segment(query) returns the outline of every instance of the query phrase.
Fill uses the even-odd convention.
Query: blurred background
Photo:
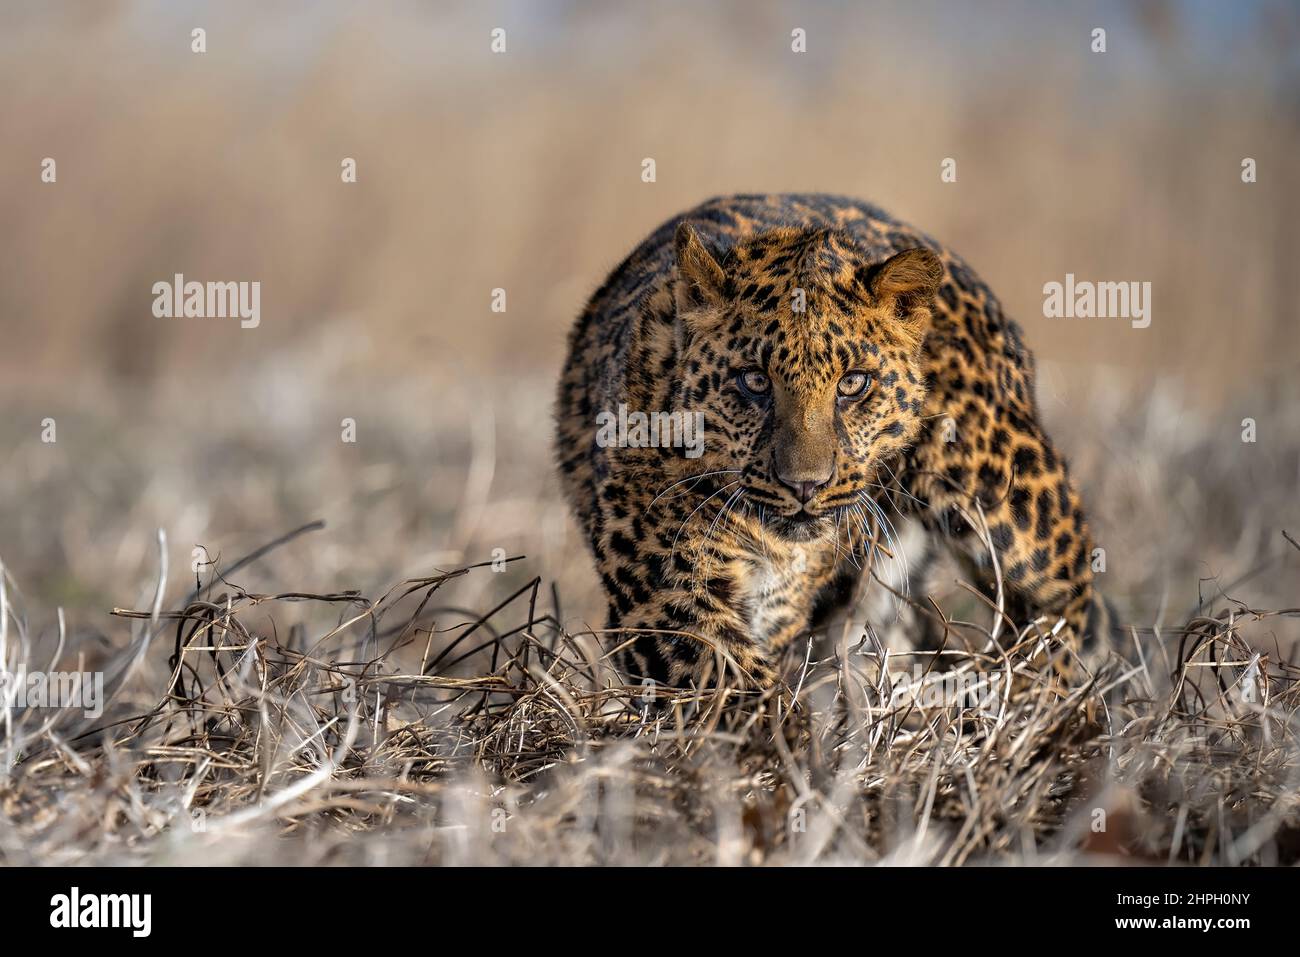
[[[251,590],[380,591],[398,579],[505,553],[528,556],[498,576],[470,576],[461,599],[476,608],[537,574],[557,583],[566,623],[601,625],[604,610],[585,548],[560,501],[550,446],[550,406],[568,325],[607,272],[657,224],[713,194],[820,189],[872,200],[958,250],[996,291],[1038,355],[1043,415],[1073,463],[1108,561],[1102,583],[1133,621],[1179,619],[1203,595],[1251,574],[1234,597],[1293,605],[1300,555],[1280,533],[1300,538],[1300,189],[1300,7],[1287,0],[1057,4],[996,2],[740,3],[97,2],[5,3],[0,16],[0,559],[47,626],[61,605],[79,630],[125,636],[109,609],[139,604],[157,575],[155,529],[168,531],[171,601],[180,599],[195,545],[229,562],[284,531],[319,517],[328,527],[268,556],[236,579]],[[1152,322],[1044,319],[1042,286],[1071,272],[1080,279],[1151,282]],[[261,323],[153,316],[153,282],[186,279],[261,282]],[[41,182],[43,158],[57,160],[57,183]],[[340,181],[343,158],[356,159],[357,183]],[[193,28],[205,29],[207,53],[190,52]],[[341,442],[342,419],[356,419],[357,442]],[[1245,157],[1258,162],[1258,182],[1241,182]],[[506,53],[490,52],[492,29],[505,29]],[[956,159],[957,182],[940,181],[943,159]],[[806,30],[807,53],[791,52],[793,29]],[[655,159],[657,182],[641,182],[642,159]],[[506,312],[491,311],[492,289],[506,289]],[[1106,53],[1090,51],[1096,27],[1106,29]],[[41,442],[45,418],[57,422],[57,442]],[[1243,418],[1255,420],[1257,441],[1242,442]]]

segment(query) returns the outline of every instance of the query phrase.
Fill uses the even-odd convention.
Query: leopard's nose
[[[777,478],[792,491],[801,504],[807,504],[816,493],[820,489],[829,483],[833,474],[833,469],[821,477],[808,478],[804,475],[790,475],[778,473]]]

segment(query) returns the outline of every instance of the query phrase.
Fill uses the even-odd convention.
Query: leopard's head
[[[683,222],[676,231],[676,304],[683,406],[703,412],[706,431],[701,467],[717,473],[745,505],[780,535],[799,540],[828,534],[843,512],[851,512],[890,476],[891,463],[916,437],[921,427],[925,380],[920,358],[943,268],[938,256],[926,248],[911,249],[874,263],[859,250],[846,232],[781,228],[742,241],[723,254],[710,248],[691,225]]]

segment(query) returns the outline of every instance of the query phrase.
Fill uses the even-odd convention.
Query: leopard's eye
[[[871,378],[869,374],[861,372],[851,372],[843,376],[839,382],[837,390],[840,397],[849,398],[860,396],[865,393],[871,382]]]
[[[750,369],[739,374],[737,382],[742,392],[751,397],[760,397],[770,392],[771,382],[767,375],[758,369]]]

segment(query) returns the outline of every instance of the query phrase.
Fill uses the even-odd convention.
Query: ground
[[[5,556],[11,666],[31,637],[30,661],[45,661],[57,633],[53,604],[72,602],[69,649],[106,671],[139,651],[141,663],[102,719],[16,727],[1,796],[4,862],[180,862],[947,862],[1076,860],[1080,854],[1221,863],[1294,861],[1300,849],[1296,792],[1294,593],[1298,529],[1282,476],[1297,463],[1297,447],[1250,447],[1220,418],[1183,416],[1181,430],[1161,433],[1151,406],[1172,400],[1155,393],[1114,420],[1102,398],[1090,404],[1106,424],[1110,454],[1129,450],[1124,475],[1097,468],[1084,421],[1061,421],[1062,445],[1078,445],[1080,482],[1103,530],[1118,529],[1103,581],[1135,627],[1127,657],[1064,691],[997,655],[948,653],[939,663],[882,657],[869,640],[819,658],[805,645],[792,649],[794,683],[767,697],[685,694],[664,713],[653,712],[607,667],[597,584],[576,529],[565,525],[555,482],[543,480],[546,434],[498,412],[493,428],[431,430],[441,454],[401,440],[406,422],[382,419],[369,447],[319,455],[254,427],[192,430],[173,460],[140,461],[118,454],[128,431],[93,456],[4,471],[6,501],[42,494],[68,503],[47,555]],[[141,513],[173,514],[165,601],[152,619],[160,553]],[[191,541],[205,546],[201,576],[202,600],[189,605]],[[91,507],[116,517],[78,554]],[[460,528],[463,547],[420,551],[436,523],[445,542]],[[317,517],[325,520],[240,565],[246,555]],[[416,509],[416,499],[450,486],[445,511]],[[1296,404],[1269,405],[1259,396],[1260,419],[1278,423]],[[229,540],[193,537],[224,515]],[[64,418],[68,433],[95,431],[90,414]],[[316,516],[320,487],[348,490]],[[968,602],[971,622],[987,629],[992,610]],[[1031,643],[1052,624],[1018,623]],[[348,455],[389,457],[358,468]],[[171,493],[205,501],[188,511]],[[184,668],[169,667],[179,639]],[[152,431],[153,418],[122,416]]]

